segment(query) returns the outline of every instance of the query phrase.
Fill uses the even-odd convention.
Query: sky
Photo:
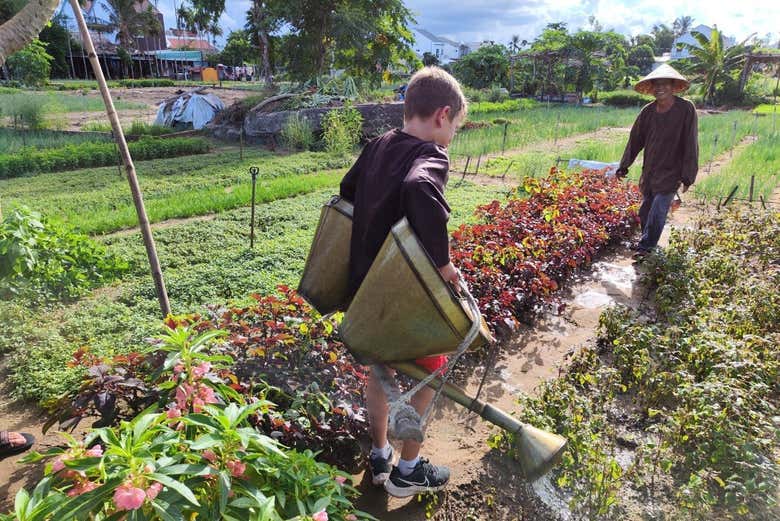
[[[726,35],[735,37],[738,42],[755,33],[762,38],[772,32],[772,42],[780,38],[780,0],[701,1],[681,0],[673,1],[597,0],[406,0],[406,5],[414,14],[418,26],[439,35],[466,43],[487,40],[507,44],[515,33],[522,39],[533,40],[549,22],[566,22],[571,30],[588,27],[589,16],[594,15],[605,29],[613,29],[625,35],[648,33],[655,23],[665,23],[670,26],[675,18],[686,15],[694,18],[694,24],[717,25]],[[226,0],[226,11],[220,20],[224,34],[217,46],[224,44],[224,39],[231,30],[242,28],[252,0]],[[174,4],[179,5],[182,0],[152,0],[165,17],[166,28],[175,27]]]

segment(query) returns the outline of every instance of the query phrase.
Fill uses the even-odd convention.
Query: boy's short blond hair
[[[415,73],[411,78],[407,86],[404,97],[404,119],[408,120],[414,117],[427,118],[434,114],[437,109],[447,106],[452,107],[449,117],[452,122],[457,117],[465,117],[467,110],[467,101],[457,80],[451,75],[441,68],[433,66],[426,66]]]

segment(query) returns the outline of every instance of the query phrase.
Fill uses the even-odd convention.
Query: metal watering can
[[[468,348],[477,348],[494,341],[472,299],[470,307],[463,295],[457,295],[441,276],[405,218],[394,225],[351,303],[347,303],[350,241],[352,225],[352,204],[335,195],[323,208],[298,291],[319,313],[326,314],[347,308],[339,330],[345,344],[360,362],[386,364],[419,381],[428,380],[427,384],[484,419],[515,435],[517,456],[527,478],[532,479],[544,474],[557,463],[566,445],[564,438],[523,423],[494,406],[470,397],[461,389],[438,378],[431,378],[428,372],[409,360],[453,352],[469,338],[473,338]],[[422,432],[419,417],[413,412],[413,418],[403,418],[413,426],[404,429],[391,423],[390,432],[412,432],[411,438],[422,439]]]

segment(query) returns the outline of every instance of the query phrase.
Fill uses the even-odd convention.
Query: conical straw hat
[[[668,64],[662,64],[637,83],[634,88],[637,92],[648,95],[653,95],[652,79],[668,79],[673,81],[673,85],[672,89],[675,94],[685,91],[689,88],[690,82],[683,77],[680,73]]]

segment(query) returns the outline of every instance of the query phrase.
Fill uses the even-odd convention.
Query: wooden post
[[[152,233],[145,209],[142,194],[139,186],[133,161],[116,111],[91,38],[79,4],[77,0],[69,0],[77,21],[84,44],[105,104],[108,118],[112,126],[114,136],[120,152],[130,187],[140,226],[162,314],[165,318],[171,312],[170,305],[161,270]]]
[[[481,161],[481,153],[478,157],[478,158],[474,175],[478,175]]]
[[[250,241],[250,249],[253,249],[254,245],[254,241],[255,235],[254,231],[255,223],[255,204],[256,184],[257,178],[259,171],[258,167],[254,166],[249,169],[251,177],[252,186],[251,199],[251,208]]]
[[[714,138],[713,151],[712,150],[711,158],[708,165],[707,175],[709,175],[711,171],[712,163],[714,159],[715,151],[718,141],[718,135],[716,134]]]
[[[505,122],[504,125],[503,135],[502,146],[502,156],[505,152],[506,143],[507,137],[507,133],[509,122]]]
[[[736,193],[739,187],[739,185],[735,185],[727,197],[723,204],[724,207],[729,204],[729,203],[732,199]]]
[[[754,189],[754,185],[755,175],[751,175],[749,193],[749,202],[752,203],[753,201]]]

